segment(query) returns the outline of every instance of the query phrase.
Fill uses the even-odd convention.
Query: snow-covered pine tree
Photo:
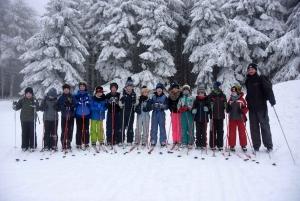
[[[103,13],[105,18],[108,19],[105,27],[101,27],[98,34],[102,37],[98,42],[101,46],[101,52],[98,58],[96,65],[96,69],[100,71],[101,74],[105,81],[108,81],[116,79],[127,80],[125,79],[133,74],[130,71],[132,65],[132,61],[131,59],[133,50],[135,47],[135,38],[132,33],[131,29],[136,23],[136,19],[135,12],[133,7],[135,4],[135,0],[116,0],[114,4],[107,8]]]
[[[0,25],[1,32],[0,53],[1,51],[0,61],[0,65],[2,68],[2,88],[5,82],[7,86],[6,88],[9,92],[9,96],[13,96],[14,88],[16,86],[18,91],[19,89],[18,87],[21,83],[18,78],[23,79],[19,75],[19,71],[23,69],[24,66],[18,58],[28,49],[25,45],[25,41],[32,36],[37,29],[36,20],[37,12],[26,3],[22,0],[14,0],[11,4],[7,4],[1,5],[1,10],[5,9],[4,13],[1,12],[1,18],[3,21],[3,26]],[[2,99],[3,95],[4,89],[2,89]]]
[[[144,72],[139,72],[142,74],[146,74],[144,81],[142,76],[139,80],[139,86],[143,82],[147,87],[149,82],[147,81],[149,77],[155,78],[161,82],[165,83],[168,82],[168,78],[174,75],[176,71],[174,63],[174,59],[168,51],[167,52],[166,43],[174,41],[176,34],[176,29],[178,25],[176,23],[172,18],[170,10],[168,9],[167,2],[163,0],[150,0],[146,1],[137,1],[139,9],[135,9],[138,14],[138,23],[141,27],[137,34],[142,38],[138,41],[138,47],[142,46],[143,47],[148,49],[139,56],[142,60]],[[154,85],[150,85],[149,89],[153,89],[150,87]]]
[[[78,5],[75,1],[71,0],[66,1],[62,0],[51,0],[46,7],[47,13],[41,18],[40,23],[43,28],[25,43],[31,48],[19,58],[26,63],[26,68],[20,72],[25,74],[21,87],[24,88],[28,86],[32,86],[36,94],[37,98],[42,98],[44,94],[52,87],[56,88],[60,92],[62,91],[61,87],[64,82],[68,83],[74,88],[77,83],[82,80],[82,75],[85,71],[83,64],[88,53],[86,49],[87,43],[81,35],[82,29],[77,21],[80,16],[80,13],[77,9]]]
[[[206,62],[206,60],[201,59],[197,56],[200,52],[199,51],[203,45],[208,44],[212,42],[212,38],[217,32],[224,24],[226,18],[219,10],[220,2],[217,0],[204,0],[202,1],[195,1],[194,5],[191,11],[190,17],[189,17],[191,21],[189,34],[184,44],[184,49],[183,53],[192,52],[190,59],[194,66],[192,72],[198,74],[196,84],[200,83],[205,84],[207,89],[210,89],[213,83],[212,68],[215,64],[215,63]]]
[[[296,79],[300,79],[300,3],[298,3],[293,9],[287,21],[288,29],[287,33],[281,37],[276,40],[272,41],[267,48],[266,51],[269,55],[267,66],[268,72],[275,73],[275,75],[272,81],[276,83],[284,81]]]

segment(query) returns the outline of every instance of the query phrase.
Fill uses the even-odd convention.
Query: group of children
[[[212,92],[207,96],[204,84],[197,87],[197,97],[192,97],[190,86],[186,84],[181,87],[174,82],[167,97],[164,93],[164,85],[158,82],[154,93],[150,99],[149,91],[145,85],[140,90],[140,97],[135,94],[133,80],[129,77],[126,82],[123,91],[119,94],[117,83],[110,83],[110,92],[105,95],[102,86],[96,87],[93,95],[88,94],[86,82],[79,82],[79,89],[73,96],[70,92],[70,85],[66,84],[62,85],[63,93],[59,98],[55,88],[50,88],[40,106],[33,94],[33,89],[29,87],[25,89],[25,97],[13,103],[13,110],[22,109],[20,117],[22,126],[22,148],[25,152],[29,147],[32,152],[37,147],[35,128],[36,111],[43,111],[44,130],[43,135],[43,151],[52,150],[57,151],[58,137],[57,133],[58,121],[58,112],[61,112],[61,134],[60,141],[63,150],[72,149],[71,144],[73,137],[74,122],[76,118],[76,148],[85,150],[89,147],[90,141],[92,146],[96,146],[97,141],[101,145],[114,146],[148,146],[155,147],[159,138],[160,147],[165,147],[168,140],[165,126],[166,118],[166,110],[170,110],[173,146],[193,147],[195,143],[197,149],[204,149],[208,145],[206,136],[209,121],[210,138],[209,145],[212,150],[223,150],[223,144],[225,111],[229,114],[228,141],[231,151],[235,151],[236,141],[236,128],[238,128],[241,148],[245,151],[247,143],[245,129],[246,114],[248,110],[240,86],[236,85],[231,88],[231,94],[228,103],[220,82],[214,83]],[[106,134],[104,134],[103,121],[106,117]],[[136,114],[136,128],[134,133],[133,126]],[[193,134],[196,127],[196,136]]]

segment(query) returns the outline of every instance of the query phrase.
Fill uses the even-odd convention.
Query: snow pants
[[[103,142],[104,140],[104,133],[103,124],[103,120],[91,120],[91,124],[90,128],[91,127],[90,131],[91,137],[91,142],[98,142],[96,141]]]
[[[134,132],[133,131],[134,113],[133,111],[131,115],[130,114],[130,113],[122,115],[120,115],[120,125],[121,125],[119,129],[119,134],[118,138],[120,141],[118,140],[118,143],[122,142],[122,138],[124,143],[132,143],[133,141]],[[123,139],[122,137],[123,135]]]
[[[196,126],[196,146],[199,147],[206,147],[207,143],[207,131],[206,133],[207,127],[207,122],[199,122],[197,121],[195,122]]]
[[[158,125],[160,129],[160,143],[164,143],[166,142],[166,138],[165,121],[165,112],[159,112],[157,113],[153,111],[152,113],[151,122],[151,143],[157,143],[158,133]]]
[[[35,126],[34,122],[21,122],[22,132],[22,143],[21,147],[27,149],[28,147],[32,148],[36,148],[37,146],[37,137],[35,132],[34,134],[34,126]],[[34,145],[35,143],[35,147]]]
[[[46,120],[44,122],[44,147],[49,149],[50,148],[57,148],[58,135],[57,134],[58,120],[54,121]]]
[[[246,135],[244,122],[243,122],[239,120],[230,120],[229,123],[229,146],[231,147],[236,146],[236,130],[238,129],[240,144],[240,146],[247,146],[247,140]]]
[[[89,136],[90,138],[89,131],[89,118],[84,118],[84,122],[82,117],[78,118],[77,116],[76,121],[77,128],[76,135],[76,145],[83,145],[81,144],[88,145],[89,143]]]
[[[181,129],[180,118],[180,113],[171,113],[171,118],[172,130],[172,134],[173,142],[176,142],[181,143],[181,137],[182,139],[181,131],[182,133]]]
[[[252,139],[253,147],[255,149],[256,149],[260,148],[261,144],[261,139],[260,135],[261,133],[263,143],[265,147],[269,148],[273,148],[272,137],[270,129],[269,119],[268,115],[268,111],[267,110],[265,111],[258,111],[260,112],[249,111],[250,130]]]
[[[115,113],[115,114],[107,112],[106,125],[106,131],[107,143],[113,144],[115,144],[121,142],[122,140],[123,139],[119,138],[119,123],[120,115],[119,113]],[[113,143],[112,142],[113,139]]]
[[[62,145],[62,149],[71,148],[71,144],[73,136],[74,124],[74,117],[69,117],[68,119],[61,117],[61,138],[60,138]]]
[[[136,124],[135,139],[135,143],[140,144],[140,141],[142,144],[146,144],[148,143],[149,131],[149,125],[150,117],[149,112],[143,112],[139,115],[138,113],[137,118]]]
[[[216,146],[219,148],[222,148],[223,146],[223,136],[224,132],[223,125],[224,127],[223,122],[225,120],[221,119],[212,119],[211,121],[212,127],[211,125],[210,138],[210,147],[213,148]]]
[[[186,145],[188,144],[193,145],[194,143],[194,125],[193,116],[191,112],[190,111],[186,111],[181,113],[181,119],[180,117],[182,129],[182,141],[181,139],[182,145]]]

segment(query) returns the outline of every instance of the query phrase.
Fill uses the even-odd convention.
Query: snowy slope
[[[300,94],[298,88],[299,81],[291,81],[275,85],[274,89],[277,102],[276,109],[297,164],[294,165],[273,109],[269,108],[270,121],[273,135],[274,149],[277,166],[271,166],[272,162],[262,147],[260,164],[250,161],[246,162],[234,155],[227,160],[218,153],[213,158],[210,150],[207,155],[200,155],[199,151],[191,151],[190,155],[179,158],[178,153],[168,154],[168,149],[156,149],[150,156],[147,150],[141,150],[141,154],[137,154],[137,150],[125,155],[124,150],[118,149],[118,154],[102,153],[94,155],[94,152],[73,151],[74,157],[69,152],[66,157],[60,152],[51,156],[38,152],[21,155],[20,146],[21,139],[20,134],[19,110],[17,114],[17,149],[14,149],[14,112],[11,108],[11,101],[0,101],[0,127],[2,127],[0,153],[0,200],[29,200],[33,201],[38,200],[138,200],[228,200],[232,201],[239,200],[300,200],[300,155],[297,150],[300,142],[299,134],[300,112],[299,108]],[[39,149],[41,147],[42,124],[37,125]],[[238,152],[244,157],[243,153],[238,148]],[[169,130],[169,118],[166,130]],[[14,160],[20,158],[19,163]],[[26,157],[27,162],[22,161]],[[249,154],[251,148],[248,146]],[[206,160],[201,160],[202,156]],[[197,155],[198,159],[193,158]]]

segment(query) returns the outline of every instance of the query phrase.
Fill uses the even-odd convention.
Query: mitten
[[[142,110],[144,112],[148,112],[148,111],[147,107],[143,107]]]
[[[18,101],[13,101],[12,107],[15,111],[16,110],[17,102]]]
[[[32,107],[36,107],[37,105],[37,100],[35,99],[33,99],[30,106]]]
[[[224,102],[224,108],[226,109],[228,105],[227,102]]]
[[[136,102],[136,97],[133,97],[132,99],[132,103],[135,104]]]
[[[208,112],[209,110],[207,106],[204,106],[203,108],[204,112]]]
[[[210,105],[211,110],[213,110],[214,104],[214,102],[211,102]]]
[[[197,113],[197,109],[193,109],[192,112],[192,114],[196,114]]]
[[[276,100],[269,100],[269,104],[270,103],[272,107],[276,104]]]
[[[164,109],[165,107],[166,109],[166,105],[162,104],[160,104],[160,108]]]
[[[122,104],[123,103],[127,100],[127,96],[123,96],[121,99]]]

